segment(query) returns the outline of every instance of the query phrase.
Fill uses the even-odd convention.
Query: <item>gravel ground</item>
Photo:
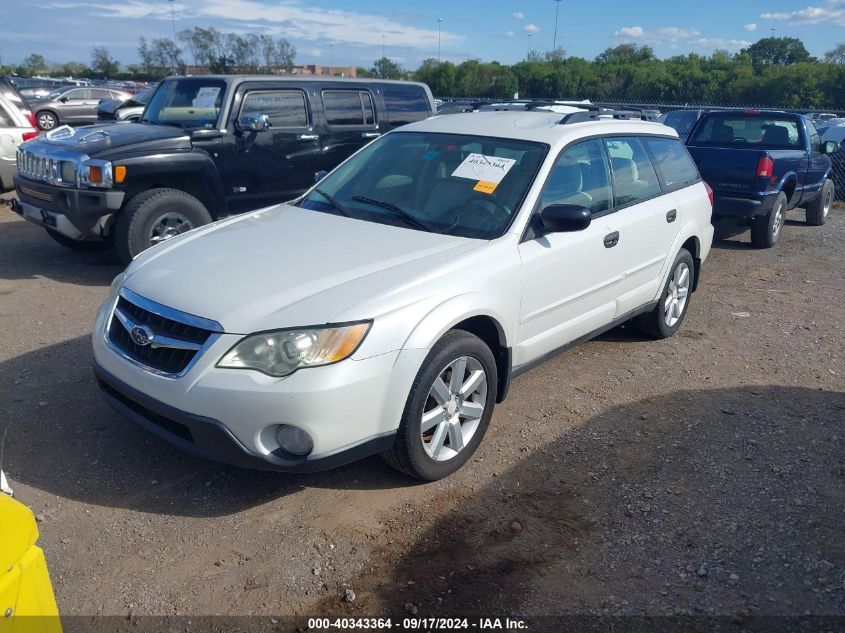
[[[841,531],[845,507],[845,273],[845,207],[836,208],[825,227],[807,227],[794,212],[780,243],[769,252],[750,249],[747,235],[723,226],[682,329],[673,340],[647,341],[622,327],[562,355],[518,378],[473,461],[448,480],[423,486],[407,480],[374,458],[323,474],[296,476],[239,470],[188,457],[117,416],[100,399],[90,371],[90,328],[95,310],[120,266],[108,253],[71,253],[0,205],[0,381],[5,424],[9,425],[4,466],[18,495],[36,514],[62,615],[330,614],[334,615],[477,614],[727,615],[740,622],[752,615],[845,615],[845,547]],[[343,600],[347,589],[354,590],[355,601]]]

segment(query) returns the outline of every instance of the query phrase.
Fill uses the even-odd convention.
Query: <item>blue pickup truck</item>
[[[807,224],[824,225],[834,198],[834,187],[831,178],[831,159],[826,155],[836,150],[835,143],[822,144],[813,122],[803,115],[772,111],[749,110],[709,111],[700,118],[690,134],[687,146],[703,178],[714,190],[714,216],[741,216],[749,219],[751,224],[751,241],[757,248],[770,248],[777,242],[783,229],[786,212],[795,207],[805,207]]]

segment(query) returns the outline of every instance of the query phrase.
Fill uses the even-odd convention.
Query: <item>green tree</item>
[[[31,75],[42,74],[47,71],[47,66],[44,56],[34,53],[25,58],[21,65],[25,72],[25,74]]]
[[[116,75],[119,70],[119,63],[111,57],[107,48],[103,46],[94,46],[92,50],[92,61],[91,68],[97,73],[106,78]]]
[[[811,56],[800,39],[788,37],[770,37],[759,40],[746,49],[755,68],[758,72],[768,65],[785,65],[811,61]]]
[[[839,43],[834,49],[827,51],[824,55],[824,60],[829,63],[833,63],[842,65],[845,64],[845,43]]]
[[[374,62],[374,65],[371,71],[373,77],[381,79],[401,79],[404,74],[402,67],[397,63],[386,57],[382,57]]]

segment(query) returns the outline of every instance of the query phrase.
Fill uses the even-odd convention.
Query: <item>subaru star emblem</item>
[[[130,332],[130,337],[135,344],[143,347],[151,344],[155,336],[151,329],[144,325],[135,325]]]

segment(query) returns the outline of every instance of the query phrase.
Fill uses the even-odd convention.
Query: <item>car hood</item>
[[[128,267],[124,287],[146,298],[184,312],[219,322],[227,333],[243,334],[272,329],[329,323],[348,310],[369,301],[375,313],[378,298],[393,295],[458,256],[486,242],[370,222],[304,209],[285,204],[215,223],[145,251]]]
[[[53,141],[43,134],[22,146],[34,152],[58,149],[65,151],[77,151],[90,157],[108,159],[114,154],[118,154],[122,157],[129,151],[138,152],[191,150],[192,146],[190,137],[186,131],[181,128],[149,124],[127,125],[108,124],[86,126],[72,129],[72,133],[68,135],[55,135]]]

